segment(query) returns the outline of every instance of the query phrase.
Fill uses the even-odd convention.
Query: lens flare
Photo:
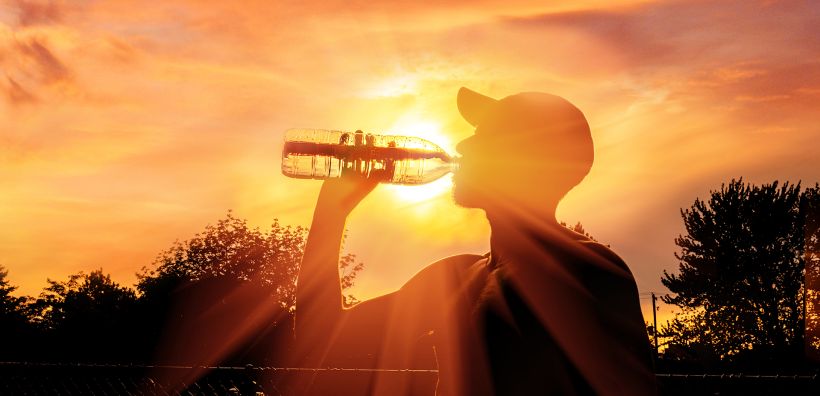
[[[405,202],[410,203],[418,203],[431,200],[445,194],[449,193],[452,188],[452,176],[448,175],[428,184],[415,186],[388,185],[387,187],[396,197]]]

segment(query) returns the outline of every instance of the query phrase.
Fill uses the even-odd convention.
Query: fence
[[[382,370],[331,368],[323,369],[268,367],[201,367],[179,366],[61,364],[0,362],[0,395],[24,395],[28,396],[49,395],[164,395],[173,396],[274,395],[289,394],[282,385],[284,377],[301,374],[314,374],[330,380],[360,376],[364,377],[377,371],[398,375],[437,377],[437,370]],[[661,373],[656,375],[662,395],[820,395],[820,377],[817,373],[788,375],[766,374],[683,374]],[[170,379],[190,377],[190,382]]]

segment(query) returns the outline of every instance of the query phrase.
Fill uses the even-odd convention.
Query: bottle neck
[[[449,172],[457,172],[460,166],[460,159],[462,158],[455,156],[449,156],[448,154],[446,162],[449,167]]]

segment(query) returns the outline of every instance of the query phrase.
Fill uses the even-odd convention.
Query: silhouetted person
[[[454,199],[461,206],[483,209],[491,226],[491,252],[485,256],[465,254],[442,259],[421,270],[398,291],[344,309],[338,270],[339,252],[346,217],[378,183],[354,176],[324,182],[318,200],[297,284],[296,333],[297,364],[312,367],[404,368],[439,368],[438,383],[422,375],[407,376],[384,372],[326,382],[307,379],[300,385],[299,393],[332,394],[551,395],[601,394],[610,395],[646,395],[655,393],[649,346],[640,310],[636,284],[624,261],[606,247],[560,225],[555,218],[556,207],[565,194],[585,177],[593,161],[593,145],[586,119],[578,109],[560,97],[541,93],[523,93],[496,100],[463,88],[458,93],[458,108],[465,119],[476,127],[475,134],[456,146],[462,156],[460,170],[454,175]]]

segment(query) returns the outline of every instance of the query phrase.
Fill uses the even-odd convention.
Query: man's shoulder
[[[488,255],[466,254],[459,254],[440,259],[428,265],[415,274],[413,278],[430,276],[442,273],[453,275],[458,275],[477,265],[482,265],[487,256]]]
[[[578,268],[577,273],[588,288],[596,294],[604,295],[603,299],[621,305],[626,304],[623,299],[614,296],[620,296],[629,300],[637,296],[637,286],[633,274],[628,266],[622,258],[606,245],[593,241],[580,242],[587,253]]]
[[[593,261],[603,261],[610,265],[620,269],[629,272],[629,268],[623,259],[609,247],[593,240],[586,241],[581,241],[580,245],[593,254]]]
[[[468,254],[461,254],[440,259],[428,265],[416,273],[401,289],[418,288],[422,288],[441,285],[442,286],[450,285],[454,287],[462,281],[468,278],[483,267],[486,259],[486,255]]]

